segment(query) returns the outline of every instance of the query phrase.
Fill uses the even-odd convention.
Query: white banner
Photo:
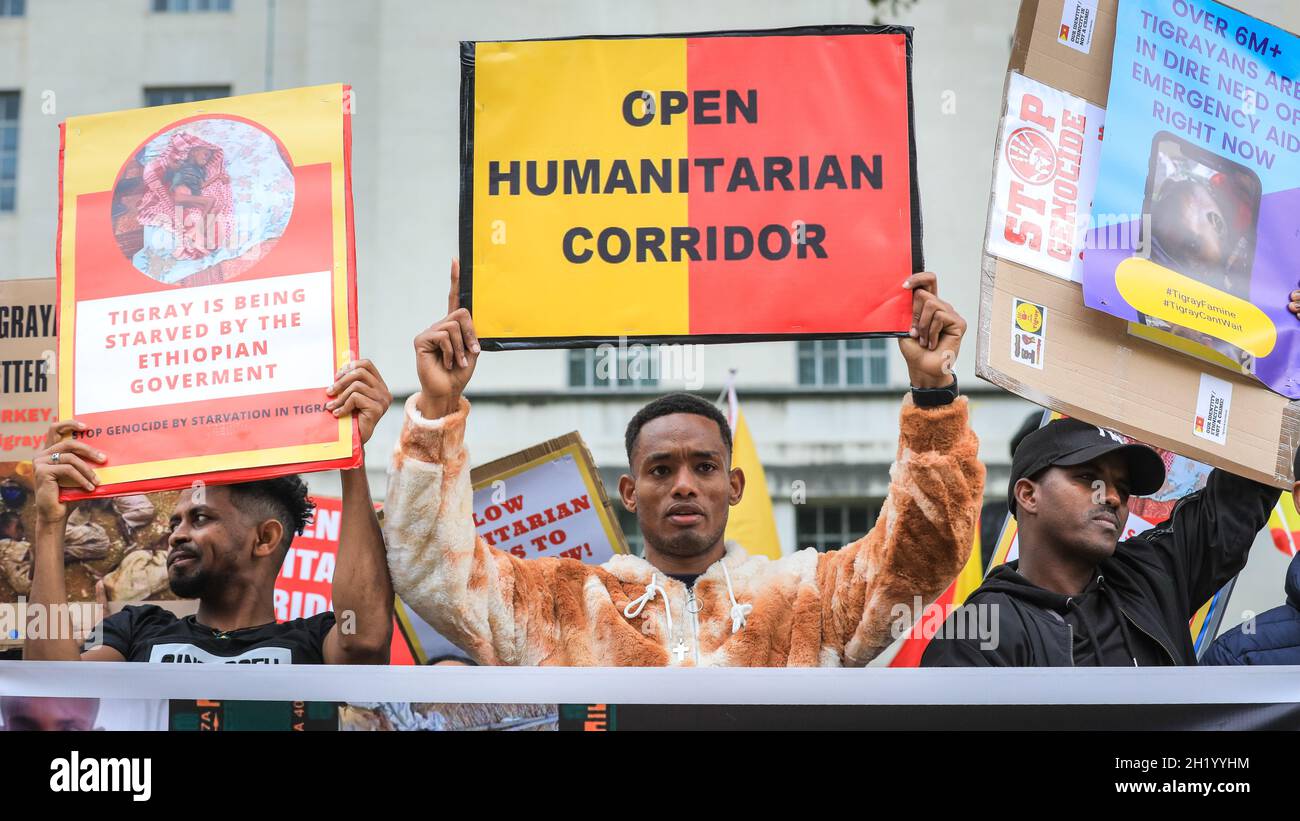
[[[383,702],[592,704],[920,705],[931,704],[1208,704],[1292,703],[1300,691],[1300,666],[1116,668],[667,668],[515,667],[426,667],[355,665],[162,665],[121,662],[64,662],[0,661],[0,691],[11,695],[113,698]]]

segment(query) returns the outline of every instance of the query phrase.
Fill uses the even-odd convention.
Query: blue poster
[[[1300,287],[1300,38],[1211,0],[1122,0],[1119,9],[1100,171],[1083,263],[1085,305],[1135,322],[1134,332],[1251,375],[1289,398],[1300,398],[1300,323],[1287,309],[1290,293]]]

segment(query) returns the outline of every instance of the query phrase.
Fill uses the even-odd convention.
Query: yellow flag
[[[746,487],[741,502],[731,508],[725,532],[725,539],[739,543],[750,555],[763,555],[773,559],[781,558],[782,553],[764,471],[751,434],[735,397],[734,386],[728,389],[729,415],[733,440],[732,466],[740,468],[744,472]]]
[[[982,544],[980,534],[980,523],[978,518],[974,530],[972,550],[965,565],[954,582],[953,587],[952,604],[957,605],[964,603],[967,597],[979,587],[983,580],[985,570],[982,560]]]

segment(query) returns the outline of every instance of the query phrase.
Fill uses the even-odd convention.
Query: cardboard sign
[[[0,463],[30,460],[44,445],[44,434],[56,418],[56,353],[58,332],[55,307],[56,284],[54,279],[0,280]]]
[[[579,434],[573,432],[471,470],[475,530],[489,545],[522,558],[553,556],[599,565],[617,553],[627,553],[626,542],[595,465]]]
[[[194,480],[237,481],[359,463],[359,448],[351,417],[336,418],[323,407],[335,371],[356,352],[355,280],[350,201],[350,89],[336,85],[73,118],[62,125],[60,225],[58,242],[60,339],[59,418],[76,418],[90,426],[84,437],[109,456],[96,496],[189,486]],[[65,490],[68,499],[85,498],[86,492]]]
[[[619,337],[702,342],[906,333],[912,299],[901,283],[923,266],[911,122],[911,30],[904,27],[834,26],[762,32],[505,42],[464,42],[462,48],[461,304],[472,309],[481,340],[488,349],[584,346]]]
[[[1214,375],[1231,385],[1230,412],[1221,414],[1223,442],[1196,433],[1197,408],[1229,410],[1224,390],[1202,391],[1202,376],[1212,367],[1129,332],[1129,321],[1085,307],[1081,285],[1003,257],[986,244],[981,283],[981,300],[976,372],[982,378],[1034,402],[1092,424],[1112,428],[1157,447],[1279,487],[1290,487],[1292,458],[1300,439],[1300,408],[1253,379],[1222,370]],[[1087,53],[1059,40],[1062,17],[1075,0],[1022,0],[1008,71],[1108,110],[1103,152],[1117,140],[1112,124],[1116,106],[1107,107],[1119,0],[1099,0],[1089,20],[1093,28]],[[1026,302],[1040,307],[1047,320],[1043,323],[1041,370],[1032,357],[1015,356],[1017,305]],[[1084,260],[1089,260],[1096,250],[1086,246]],[[1016,116],[1008,107],[1003,116]]]
[[[1084,271],[1085,304],[1206,348],[1289,398],[1300,398],[1296,361],[1300,354],[1300,322],[1286,310],[1297,281],[1295,260],[1300,254],[1300,38],[1211,0],[1133,0],[1120,6],[1110,88],[1110,114]]]
[[[1081,281],[1082,256],[1098,169],[1105,110],[1079,98],[1012,72],[1008,77],[1007,106],[999,142],[987,242],[989,253],[1068,280]]]

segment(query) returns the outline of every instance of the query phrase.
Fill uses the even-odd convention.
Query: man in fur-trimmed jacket
[[[893,605],[933,601],[953,580],[967,559],[983,491],[984,469],[949,364],[954,362],[967,324],[938,294],[934,274],[916,274],[906,282],[913,293],[913,331],[899,342],[914,389],[902,405],[899,443],[887,500],[872,531],[842,549],[821,554],[810,548],[773,561],[723,541],[729,507],[741,501],[746,477],[730,464],[731,438],[726,418],[705,401],[681,393],[664,397],[643,408],[630,423],[626,438],[630,468],[619,487],[623,504],[637,515],[645,540],[645,559],[622,554],[597,567],[566,558],[522,559],[491,547],[474,533],[469,458],[463,441],[470,404],[461,397],[480,352],[469,311],[458,307],[458,266],[453,262],[449,314],[414,340],[422,392],[411,396],[390,471],[385,517],[388,559],[395,590],[423,619],[481,663],[502,665],[701,666],[855,666],[865,664],[889,645],[902,625],[893,625]]]

